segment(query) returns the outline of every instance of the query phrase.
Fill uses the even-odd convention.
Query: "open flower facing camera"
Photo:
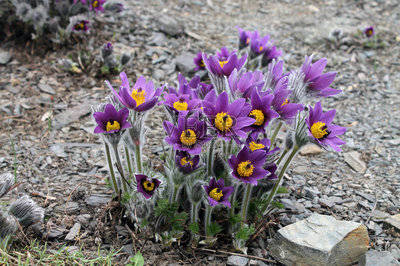
[[[261,229],[255,225],[261,216],[264,220],[276,206],[274,199],[279,190],[285,172],[301,147],[310,142],[338,152],[344,143],[338,136],[345,134],[345,128],[333,124],[335,110],[323,112],[321,102],[317,102],[314,107],[304,107],[312,101],[337,94],[342,91],[332,88],[336,72],[323,73],[327,63],[325,57],[314,62],[310,55],[301,67],[289,72],[284,72],[283,61],[277,58],[283,53],[273,45],[270,36],[261,37],[257,31],[251,32],[239,28],[239,52],[224,47],[213,55],[199,52],[194,60],[197,70],[207,69],[211,84],[200,82],[200,77],[196,76],[189,81],[179,73],[177,87],[166,85],[156,88],[152,81],[139,77],[132,88],[126,73],[120,73],[121,83],[118,90],[107,81],[111,91],[110,102],[97,108],[93,116],[97,123],[95,131],[103,136],[112,186],[117,197],[126,206],[132,218],[146,220],[152,226],[166,230],[161,237],[168,243],[173,239],[180,239],[189,228],[192,241],[198,241],[201,235],[205,236],[205,242],[210,245],[215,242],[217,234],[233,234],[235,248],[242,250],[249,237]],[[146,142],[146,116],[156,104],[163,105],[169,119],[163,122],[167,147],[163,147],[163,166],[161,172],[155,172],[150,161],[143,161],[142,149]],[[286,133],[283,144],[277,140],[277,135]],[[104,46],[103,54],[111,53],[112,47]],[[256,208],[249,208],[250,204],[256,202]],[[228,221],[223,226],[216,221]],[[199,219],[199,214],[204,214],[204,219]],[[111,145],[114,156],[110,154]]]

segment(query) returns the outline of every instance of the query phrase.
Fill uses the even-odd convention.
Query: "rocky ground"
[[[255,29],[272,35],[276,45],[284,51],[285,67],[290,70],[300,65],[307,54],[328,58],[328,69],[339,71],[333,87],[344,90],[341,95],[323,100],[328,107],[337,109],[336,123],[349,129],[344,138],[347,144],[342,153],[327,152],[311,146],[303,150],[287,174],[285,184],[291,193],[280,197],[287,210],[280,215],[280,226],[284,226],[308,217],[312,213],[329,214],[340,220],[360,222],[367,226],[372,246],[375,250],[387,250],[400,260],[400,234],[385,219],[400,212],[400,126],[400,31],[400,9],[396,0],[380,1],[215,1],[159,1],[128,1],[127,9],[121,17],[104,17],[100,19],[106,22],[101,42],[112,41],[117,49],[132,54],[133,58],[126,70],[133,81],[138,74],[153,78],[160,84],[174,81],[179,71],[191,76],[192,58],[199,50],[212,51],[222,46],[236,47],[237,38],[236,25],[249,30]],[[18,188],[34,197],[46,210],[46,222],[54,245],[83,246],[88,254],[96,252],[99,244],[105,249],[125,246],[118,258],[122,263],[133,250],[129,245],[130,231],[113,220],[108,231],[101,227],[108,217],[110,193],[104,181],[107,170],[99,138],[92,134],[94,125],[90,115],[90,106],[101,102],[108,93],[102,79],[83,74],[71,74],[62,70],[57,63],[60,52],[50,52],[43,56],[34,56],[10,43],[4,43],[0,53],[0,144],[0,172],[15,171],[22,185]],[[146,261],[151,264],[162,260],[166,263],[227,263],[227,254],[208,254],[204,251],[182,252],[178,250],[162,250],[159,244],[139,242],[144,246],[143,251]],[[160,127],[163,117],[159,108],[149,116],[149,147],[146,155],[153,159],[161,149],[159,144],[164,136]],[[380,47],[370,48],[364,46],[365,39],[357,33],[368,25],[375,25]],[[249,254],[271,259],[266,251],[269,240],[252,245]],[[81,229],[78,238],[67,235],[78,223]],[[330,32],[339,30],[344,34],[338,39],[331,39]],[[74,53],[72,48],[64,50],[65,54]]]

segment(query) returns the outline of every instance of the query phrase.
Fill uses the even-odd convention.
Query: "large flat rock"
[[[269,245],[269,249],[273,257],[285,265],[350,265],[358,261],[361,256],[368,250],[369,244],[369,239],[366,227],[362,224],[350,221],[340,221],[331,216],[317,214],[313,214],[308,218],[282,228],[278,231],[273,240]]]

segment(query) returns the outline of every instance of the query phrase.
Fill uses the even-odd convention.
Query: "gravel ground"
[[[113,40],[117,49],[130,53],[134,56],[127,71],[132,79],[143,74],[161,83],[175,81],[178,70],[187,71],[188,63],[178,57],[183,54],[196,54],[199,50],[212,51],[222,46],[236,47],[237,35],[235,26],[270,34],[276,45],[284,51],[285,66],[289,70],[301,65],[305,55],[315,54],[317,58],[328,57],[328,71],[339,71],[333,87],[344,90],[341,95],[323,100],[327,107],[337,109],[336,123],[349,128],[344,138],[347,143],[342,153],[304,151],[291,166],[284,185],[292,192],[281,200],[289,211],[280,216],[282,226],[306,217],[312,212],[332,215],[338,218],[366,223],[375,249],[390,250],[400,246],[400,235],[391,229],[385,228],[376,216],[377,211],[398,215],[400,207],[400,172],[399,168],[400,148],[400,70],[400,8],[396,0],[382,1],[218,1],[161,1],[129,1],[128,8],[121,18],[105,18],[104,41]],[[61,70],[56,63],[61,53],[48,53],[43,57],[32,56],[8,43],[1,48],[13,56],[10,63],[0,66],[0,113],[2,122],[0,126],[0,172],[12,171],[16,168],[19,180],[24,184],[18,188],[30,194],[46,208],[47,224],[53,228],[54,237],[62,241],[76,221],[82,222],[81,240],[68,242],[72,245],[88,244],[88,252],[97,250],[93,240],[106,246],[127,244],[127,240],[116,239],[115,234],[123,235],[123,227],[104,233],[97,232],[102,220],[98,218],[111,196],[105,185],[104,178],[106,174],[105,161],[99,139],[92,134],[94,125],[91,119],[89,106],[100,102],[108,92],[103,85],[103,79],[96,79],[86,75],[72,75]],[[150,134],[147,156],[152,159],[160,151],[159,143],[163,136],[160,126],[164,116],[157,107],[149,118]],[[364,39],[358,32],[368,25],[374,25],[383,47],[372,49],[363,46]],[[174,250],[162,253],[171,262],[193,263],[192,259]],[[150,263],[160,259],[150,253],[161,252],[159,245],[147,243],[143,254]],[[224,258],[203,255],[195,261],[207,263],[207,259],[222,263]],[[338,28],[344,35],[335,42],[329,40],[329,33]],[[261,257],[260,245],[250,251]],[[66,54],[74,52],[66,49]]]

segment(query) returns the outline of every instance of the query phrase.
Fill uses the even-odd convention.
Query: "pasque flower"
[[[142,193],[145,198],[148,199],[152,197],[157,189],[161,183],[160,180],[159,180],[155,178],[150,178],[147,176],[142,174],[138,174],[136,175],[135,175],[137,183],[137,188],[138,192]]]
[[[309,117],[305,119],[309,130],[308,135],[318,144],[325,147],[330,147],[336,151],[341,151],[340,146],[346,143],[336,136],[346,133],[346,128],[332,124],[336,111],[337,110],[330,110],[324,113],[320,102],[316,102],[314,109],[310,106]]]
[[[194,71],[197,71],[205,69],[205,65],[202,57],[202,52],[200,51],[193,60],[195,65],[197,66],[195,68]]]
[[[73,25],[73,31],[78,31],[87,32],[89,29],[89,21],[87,20],[81,20],[79,21]]]
[[[375,32],[374,31],[374,27],[372,26],[365,28],[364,31],[365,36],[369,38],[373,36],[374,36]]]
[[[268,43],[270,37],[271,36],[267,35],[263,37],[260,37],[258,31],[254,31],[251,36],[250,43],[250,48],[251,50],[250,57],[254,58],[255,57],[264,53],[264,52],[267,48],[269,44]]]
[[[121,72],[120,76],[122,83],[118,92],[112,87],[109,81],[106,81],[106,83],[111,90],[119,101],[125,106],[130,109],[140,112],[146,111],[152,108],[157,103],[158,97],[161,93],[162,89],[161,88],[155,89],[152,81],[146,82],[145,78],[141,76],[136,82],[133,88],[130,88],[128,79],[125,72]]]
[[[268,64],[268,68],[264,75],[265,77],[265,81],[263,89],[263,91],[268,91],[266,90],[270,89],[275,92],[276,84],[277,86],[279,80],[283,78],[286,75],[283,75],[283,62],[281,59],[280,61],[272,60],[272,62]]]
[[[190,173],[199,168],[200,155],[191,156],[189,152],[183,151],[178,151],[180,150],[176,151],[175,162],[178,169],[180,171],[186,174]]]
[[[250,134],[246,141],[246,145],[252,152],[255,151],[263,151],[265,152],[267,156],[271,155],[280,150],[278,147],[275,147],[275,148],[271,150],[271,141],[267,138],[260,139],[258,138],[259,134],[258,132],[253,132],[255,133]]]
[[[238,29],[239,35],[239,50],[240,50],[246,47],[250,44],[250,40],[252,32],[250,31],[246,31],[241,28],[237,26],[236,28]]]
[[[222,137],[229,141],[233,137],[238,142],[237,137],[244,138],[246,137],[246,133],[242,130],[246,127],[252,125],[255,121],[255,119],[248,117],[250,110],[250,106],[246,102],[244,98],[237,99],[237,100],[230,104],[229,103],[228,94],[225,92],[221,93],[217,98],[215,91],[213,90],[208,93],[203,102],[204,112],[207,116],[212,126],[216,131],[219,137]]]
[[[240,59],[235,52],[230,53],[227,48],[223,47],[216,57],[214,54],[209,56],[205,53],[203,53],[202,57],[205,64],[206,68],[212,75],[219,76],[229,76],[235,68],[239,70],[242,68],[247,59],[247,55],[243,55]]]
[[[97,12],[104,12],[104,9],[103,4],[107,1],[105,0],[91,0],[90,5],[90,10],[94,10],[97,14]]]
[[[268,173],[263,167],[267,155],[266,155],[265,151],[257,150],[252,152],[248,147],[244,146],[242,150],[236,155],[238,156],[232,155],[228,162],[233,171],[232,170],[232,175],[239,180],[244,183],[249,183],[257,186],[257,180],[261,179],[266,177]]]
[[[232,186],[228,187],[224,187],[224,179],[220,178],[217,182],[215,178],[212,178],[209,183],[208,185],[204,185],[203,187],[207,195],[209,203],[211,206],[215,206],[219,204],[222,204],[229,208],[231,207],[231,203],[229,202],[229,198],[232,193],[234,189]]]
[[[246,131],[258,132],[265,133],[265,128],[269,123],[273,119],[279,117],[279,114],[275,111],[271,109],[271,104],[275,95],[270,94],[266,94],[265,96],[260,97],[260,96],[257,90],[253,90],[251,97],[251,110],[248,116],[255,119],[255,122],[251,125],[243,129]]]
[[[112,104],[107,104],[104,109],[104,112],[95,112],[93,115],[97,124],[97,126],[94,131],[94,133],[106,133],[108,134],[120,132],[122,130],[133,126],[127,121],[129,115],[129,111],[126,107],[118,111],[115,108]]]
[[[187,151],[191,154],[196,155],[200,154],[202,149],[203,144],[211,140],[211,136],[207,135],[207,127],[206,122],[199,120],[199,114],[197,111],[192,117],[186,117],[182,115],[178,118],[178,125],[176,126],[168,121],[164,121],[164,128],[168,136],[165,139],[167,143],[173,146],[175,150]]]
[[[294,103],[290,102],[290,97],[291,91],[287,89],[287,82],[286,78],[284,78],[279,80],[276,86],[274,93],[274,97],[272,102],[272,106],[275,111],[279,114],[279,119],[280,119],[290,124],[293,120],[298,112],[304,109],[303,104]]]
[[[261,63],[263,67],[267,66],[268,64],[272,62],[272,60],[276,59],[280,56],[282,55],[282,51],[276,48],[277,47],[271,44],[264,50],[262,58]]]
[[[249,98],[252,94],[253,89],[261,89],[264,84],[264,77],[262,71],[247,72],[243,69],[239,71],[235,68],[228,79],[228,83],[233,95],[242,97]]]
[[[308,93],[315,94],[321,97],[326,97],[330,96],[335,95],[341,92],[341,90],[337,90],[329,87],[333,81],[337,73],[335,72],[329,72],[322,74],[323,70],[324,70],[327,63],[327,59],[323,58],[319,60],[312,64],[312,56],[306,56],[305,62],[302,64],[301,71],[304,75],[304,79],[303,81],[306,85],[306,89]]]

